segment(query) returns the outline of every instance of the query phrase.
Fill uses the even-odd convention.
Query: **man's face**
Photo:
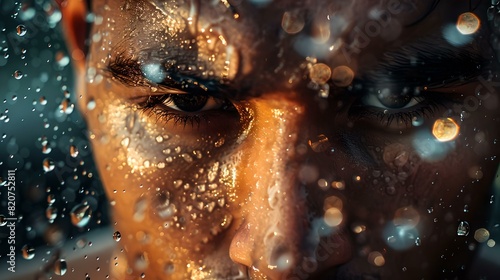
[[[360,1],[183,1],[139,0],[135,1],[93,0],[94,21],[86,73],[80,73],[82,90],[81,107],[88,121],[95,156],[113,211],[116,227],[123,237],[117,247],[125,249],[125,258],[118,258],[114,273],[156,279],[237,279],[248,276],[255,279],[434,279],[465,274],[478,241],[473,232],[486,226],[484,217],[489,203],[492,182],[498,162],[497,97],[489,77],[494,64],[489,44],[489,27],[485,18],[487,2],[474,10],[481,19],[479,32],[463,36],[456,27],[459,15],[469,11],[469,1],[412,1],[408,0]],[[469,17],[470,29],[474,29],[474,18]]]

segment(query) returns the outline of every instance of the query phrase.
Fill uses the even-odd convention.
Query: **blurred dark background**
[[[69,56],[62,39],[60,25],[61,15],[54,1],[41,0],[25,1],[0,0],[0,161],[0,214],[8,218],[7,206],[8,196],[6,185],[8,170],[16,170],[16,213],[18,220],[16,231],[16,252],[26,245],[36,248],[43,245],[62,246],[65,240],[76,238],[80,234],[109,224],[107,205],[91,155],[91,150],[85,134],[85,124],[75,105],[79,94],[74,92],[72,72]],[[4,259],[8,249],[7,239],[10,231],[5,226],[0,228],[0,259]],[[75,227],[70,218],[72,209],[78,205],[85,205],[75,210],[92,217],[86,222],[86,217]]]

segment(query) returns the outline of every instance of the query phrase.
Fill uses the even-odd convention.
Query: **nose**
[[[332,265],[332,259],[339,260],[339,251],[346,251],[335,238],[331,239],[337,248],[328,247],[328,253],[321,252],[322,257],[318,258],[319,237],[313,229],[311,209],[304,183],[310,176],[314,177],[315,168],[308,168],[305,152],[306,146],[302,144],[307,130],[304,125],[305,115],[304,106],[294,100],[271,95],[253,101],[254,119],[249,137],[243,145],[244,167],[238,185],[246,187],[248,193],[243,193],[247,198],[241,209],[242,222],[232,239],[229,252],[232,260],[246,267],[253,279],[308,279]]]

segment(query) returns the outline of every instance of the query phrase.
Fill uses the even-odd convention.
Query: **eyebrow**
[[[489,65],[488,61],[479,51],[474,45],[470,44],[464,47],[455,47],[447,43],[444,39],[433,36],[424,38],[393,51],[386,52],[376,66],[362,75],[360,79],[372,84],[383,85],[389,83],[403,83],[407,86],[412,87],[426,87],[431,88],[456,86],[465,84],[476,78],[487,70]]]
[[[204,94],[218,98],[234,98],[236,92],[241,92],[241,90],[237,90],[233,86],[230,81],[219,81],[215,79],[208,79],[199,76],[199,71],[182,69],[178,68],[176,63],[170,67],[165,67],[166,63],[161,63],[162,71],[166,72],[166,77],[160,82],[153,82],[147,78],[141,68],[142,64],[137,60],[128,57],[123,53],[118,53],[111,58],[107,65],[103,70],[112,78],[117,80],[122,84],[129,87],[154,87],[158,88],[158,94]]]
[[[427,87],[428,89],[447,88],[463,85],[472,81],[489,69],[490,63],[480,52],[478,48],[474,43],[461,47],[455,47],[451,45],[441,36],[431,35],[386,52],[381,57],[372,68],[359,72],[352,85],[362,85],[361,91],[368,89],[375,90],[394,85],[400,85],[411,88],[422,88]],[[169,49],[167,53],[155,53],[151,58],[165,66],[168,60],[174,60],[178,63],[163,70],[169,73],[164,81],[155,83],[147,79],[141,69],[141,65],[138,60],[134,60],[127,56],[125,51],[114,55],[104,70],[115,79],[127,86],[157,87],[159,91],[155,94],[206,94],[218,98],[226,98],[234,100],[246,99],[261,94],[252,91],[253,84],[240,79],[237,85],[230,80],[212,79],[204,77],[196,70],[179,69],[175,67],[188,59],[188,55],[180,51],[174,52]],[[143,50],[141,52],[149,52],[153,49]],[[334,84],[330,81],[331,85],[335,88]]]

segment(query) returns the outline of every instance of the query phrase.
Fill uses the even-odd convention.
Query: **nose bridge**
[[[305,233],[308,212],[303,194],[300,189],[300,185],[297,179],[300,162],[300,157],[297,153],[296,148],[301,135],[307,131],[302,126],[304,111],[301,104],[293,100],[270,96],[255,101],[254,106],[255,113],[254,122],[249,141],[244,149],[247,160],[246,172],[243,176],[241,183],[247,185],[250,190],[248,201],[243,208],[244,223],[233,238],[230,253],[233,260],[268,275],[273,279],[279,279],[281,275],[294,266],[299,261],[302,243]]]

